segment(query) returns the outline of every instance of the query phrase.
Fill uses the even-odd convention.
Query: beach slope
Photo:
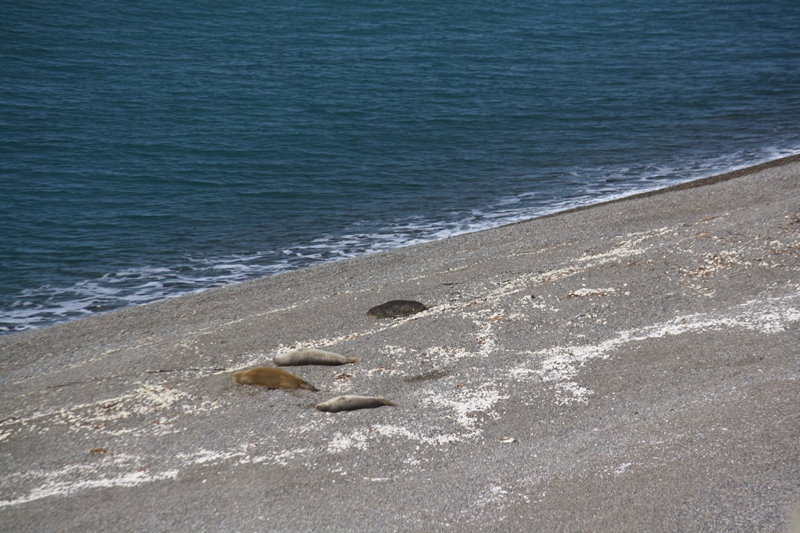
[[[13,531],[784,531],[800,499],[800,158],[794,157],[685,186],[436,242],[325,265],[0,338],[0,530]],[[286,367],[321,391],[265,389],[233,382],[231,372],[272,363],[275,356],[305,346],[363,359],[343,366]],[[346,394],[383,397],[399,405],[336,413],[316,411],[316,404]],[[378,320],[366,316],[367,309],[391,299],[419,300],[430,308],[408,317]]]

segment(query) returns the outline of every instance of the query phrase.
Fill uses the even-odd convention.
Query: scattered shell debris
[[[90,442],[104,447],[81,448],[85,462],[49,471],[37,470],[13,473],[0,480],[0,489],[10,495],[0,506],[16,505],[51,496],[66,495],[95,487],[130,486],[176,478],[185,467],[226,463],[284,465],[323,453],[340,454],[350,450],[364,450],[380,440],[400,438],[432,447],[482,438],[486,419],[500,420],[503,400],[518,396],[519,382],[537,381],[559,406],[587,402],[595,392],[578,383],[580,368],[591,359],[606,359],[624,345],[660,337],[728,328],[742,328],[765,334],[783,332],[800,321],[800,290],[786,296],[748,301],[721,313],[698,313],[681,316],[652,325],[620,331],[606,339],[584,344],[568,344],[523,352],[525,360],[500,376],[512,378],[481,381],[466,372],[449,372],[456,362],[474,360],[476,367],[492,357],[508,355],[501,333],[536,314],[559,312],[547,302],[559,301],[564,292],[549,292],[535,288],[546,283],[571,277],[605,264],[636,260],[650,249],[651,239],[679,233],[675,228],[668,227],[628,235],[607,252],[588,254],[576,258],[569,266],[542,272],[521,274],[498,283],[475,281],[469,296],[432,306],[417,314],[374,323],[361,331],[323,338],[295,340],[268,352],[253,352],[237,357],[235,370],[263,364],[280,354],[304,347],[332,347],[350,341],[374,337],[412,322],[442,315],[465,322],[471,340],[458,347],[447,345],[400,346],[375,342],[393,362],[380,365],[361,365],[350,373],[327,374],[328,386],[340,393],[373,376],[413,384],[397,402],[412,408],[395,410],[397,423],[378,423],[351,430],[340,430],[334,417],[312,411],[298,415],[298,423],[277,440],[266,442],[259,440],[212,451],[198,446],[168,458],[132,457],[117,442],[101,439]],[[44,431],[53,426],[68,426],[70,430],[122,439],[131,435],[157,437],[183,430],[179,421],[222,407],[220,401],[201,399],[163,384],[139,383],[130,393],[94,402],[27,414],[17,414],[0,422],[0,444],[25,431]],[[680,272],[686,277],[701,280],[736,264],[749,265],[737,251],[705,254],[699,268]],[[608,288],[581,288],[566,294],[569,299],[628,294]],[[482,495],[481,504],[500,504],[510,496],[510,490],[493,484]],[[412,454],[405,462],[408,468],[421,468],[422,459]],[[503,444],[517,443],[517,438],[505,434],[498,441]],[[620,476],[632,463],[623,463],[613,472]],[[441,425],[410,424],[440,418]],[[299,307],[302,303],[260,314],[265,315]],[[188,341],[185,348],[196,351],[197,346]],[[317,442],[311,446],[297,446],[297,442]],[[113,423],[125,420],[131,423],[118,427]],[[419,425],[428,428],[423,431],[408,429]],[[208,329],[199,331],[198,335],[214,332]]]
[[[566,298],[578,298],[590,296],[608,296],[609,292],[610,293],[616,292],[614,288],[594,289],[583,288],[567,294]]]
[[[614,336],[602,342],[583,345],[557,346],[528,354],[528,362],[511,370],[508,375],[515,380],[525,380],[532,376],[554,385],[557,405],[567,405],[578,402],[585,403],[593,392],[579,385],[575,380],[580,368],[590,359],[607,359],[615,351],[625,344],[668,336],[729,328],[746,329],[768,334],[784,331],[800,320],[800,290],[789,295],[761,300],[752,300],[739,305],[724,314],[712,314],[700,313],[682,316],[651,326],[617,332]]]
[[[53,470],[33,470],[15,473],[4,477],[3,483],[17,488],[17,493],[22,486],[22,493],[12,497],[0,500],[0,508],[10,506],[18,505],[53,496],[64,496],[94,488],[129,487],[156,481],[176,478],[179,471],[175,469],[152,472],[139,458],[124,454],[117,454],[110,458],[89,465],[85,464],[69,465]],[[75,480],[76,476],[82,479]]]

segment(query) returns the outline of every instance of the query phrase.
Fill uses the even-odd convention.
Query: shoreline
[[[145,530],[412,530],[505,531],[509,527],[530,530],[700,530],[783,531],[800,499],[800,336],[800,155],[796,155],[728,173],[490,229],[302,269],[2,337],[0,341],[0,521],[19,531],[100,530],[114,522]],[[322,391],[267,391],[234,384],[230,372],[270,363],[275,356],[300,346],[322,348],[364,360],[344,367],[299,367],[293,370]],[[341,394],[382,395],[400,405],[337,414],[319,413],[313,405]],[[402,319],[376,321],[365,316],[367,308],[391,299],[419,299],[431,309]]]
[[[550,217],[574,211],[589,209],[595,206],[600,205],[638,199],[676,191],[697,188],[738,178],[773,168],[800,161],[800,154],[794,154],[767,161],[742,168],[684,182],[648,191],[637,193],[620,198],[603,201],[596,204],[576,207],[545,215],[542,217]]]
[[[472,233],[491,230],[511,225],[527,223],[532,220],[556,216],[566,213],[588,209],[601,205],[665,193],[673,191],[699,187],[731,179],[754,172],[800,160],[800,154],[795,154],[759,163],[746,167],[722,173],[695,179],[640,192],[629,193],[622,196],[610,195],[610,198],[585,205],[579,205],[544,214],[510,222],[506,222],[501,225],[469,231],[419,243],[405,244],[386,250],[375,252],[366,252],[353,257],[325,260],[288,270],[233,282],[221,286],[225,287],[251,281],[265,277],[283,274],[336,262],[394,250],[438,241]],[[194,289],[188,292],[173,294],[163,296],[158,299],[135,304],[129,304],[119,308],[101,311],[93,311],[87,315],[69,318],[57,322],[16,331],[2,332],[0,338],[21,333],[60,325],[107,313],[120,311],[143,305],[148,305],[203,292],[220,287]]]
[[[782,166],[800,161],[800,153],[786,156],[730,171],[678,183],[657,189],[635,193],[631,195],[604,201],[589,205],[574,207],[553,213],[514,223],[521,224],[538,218],[551,217],[591,208],[600,205],[609,204],[642,198],[648,198],[655,195],[703,187],[742,177],[747,175]]]

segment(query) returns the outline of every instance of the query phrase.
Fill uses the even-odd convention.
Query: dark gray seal
[[[393,300],[371,308],[367,312],[368,316],[376,319],[400,317],[411,315],[428,309],[425,305],[417,301],[401,300]]]

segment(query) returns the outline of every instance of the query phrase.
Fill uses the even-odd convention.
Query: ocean
[[[0,3],[0,334],[7,334],[317,264],[479,230],[715,174],[800,152],[800,2],[792,0],[706,2],[685,0],[661,3],[640,0],[527,2],[519,0],[439,2],[416,0],[257,2],[252,0],[131,2],[87,0],[78,3],[44,0]]]

